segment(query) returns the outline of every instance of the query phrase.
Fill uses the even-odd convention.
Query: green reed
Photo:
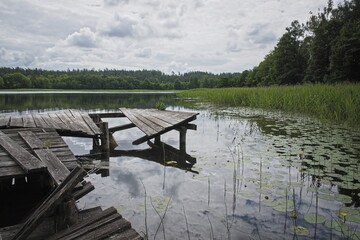
[[[327,120],[345,123],[356,127],[360,127],[360,118],[357,116],[360,111],[360,84],[337,84],[333,85],[317,84],[307,84],[299,86],[278,86],[250,88],[231,88],[209,89],[196,89],[185,91],[178,93],[180,97],[196,97],[219,104],[231,106],[244,106],[274,110],[279,110],[305,114],[319,118],[323,120]]]

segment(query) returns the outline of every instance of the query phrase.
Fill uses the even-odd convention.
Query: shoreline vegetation
[[[216,104],[237,107],[241,106],[259,108],[271,110],[279,110],[288,112],[299,113],[315,117],[321,120],[326,121],[346,124],[351,127],[360,128],[360,84],[336,84],[332,85],[316,84],[307,84],[309,85],[289,86],[279,86],[267,87],[245,88],[197,89],[188,90],[178,93],[179,96],[185,98],[198,98],[209,101]]]

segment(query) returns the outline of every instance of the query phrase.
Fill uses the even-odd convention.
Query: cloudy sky
[[[113,69],[154,69],[169,73],[173,72],[206,71],[215,73],[226,72],[240,72],[256,65],[273,49],[279,39],[291,22],[296,19],[303,23],[308,19],[310,10],[315,13],[326,5],[326,0],[163,0],[0,0],[0,66],[52,69],[61,70],[78,68]]]

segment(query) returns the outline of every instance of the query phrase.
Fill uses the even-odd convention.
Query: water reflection
[[[130,144],[132,140],[140,137],[144,134],[134,128],[113,134],[119,145],[109,157],[107,168],[110,176],[104,177],[91,173],[89,179],[97,188],[79,201],[79,207],[84,208],[100,205],[104,208],[114,206],[128,219],[132,221],[132,226],[140,232],[145,231],[145,194],[142,182],[146,189],[146,215],[150,238],[154,238],[156,230],[160,227],[156,237],[162,236],[162,224],[157,213],[164,214],[166,205],[171,199],[164,223],[166,235],[168,239],[181,239],[187,235],[185,215],[189,226],[190,237],[194,239],[224,239],[229,237],[233,239],[300,239],[304,233],[308,239],[355,239],[360,229],[359,214],[360,133],[354,130],[328,125],[300,116],[293,116],[281,113],[238,108],[222,108],[210,105],[185,105],[177,105],[178,101],[170,98],[168,110],[198,111],[200,114],[194,123],[198,125],[198,130],[187,133],[187,152],[197,159],[190,169],[164,164],[164,155],[149,149],[146,143],[135,147]],[[89,154],[92,142],[69,139],[73,151],[78,155]],[[177,148],[179,134],[170,132],[163,136],[162,142]],[[143,100],[134,98],[129,106],[116,103],[122,107],[141,106]],[[119,125],[119,119],[108,119],[110,127]],[[104,98],[98,106],[106,106],[113,98]],[[105,107],[101,111],[113,110],[111,105],[110,110]],[[347,213],[346,219],[339,213]],[[296,212],[296,218],[292,217]]]

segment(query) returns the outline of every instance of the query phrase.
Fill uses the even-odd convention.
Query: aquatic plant
[[[360,84],[338,84],[334,85],[316,84],[308,84],[299,86],[278,86],[268,87],[246,88],[232,88],[210,89],[196,89],[185,91],[178,93],[181,97],[198,97],[215,103],[232,106],[243,106],[275,110],[280,110],[298,113],[307,114],[324,120],[328,120],[338,122],[346,122],[347,124],[360,127],[360,118],[357,116],[360,111]]]

